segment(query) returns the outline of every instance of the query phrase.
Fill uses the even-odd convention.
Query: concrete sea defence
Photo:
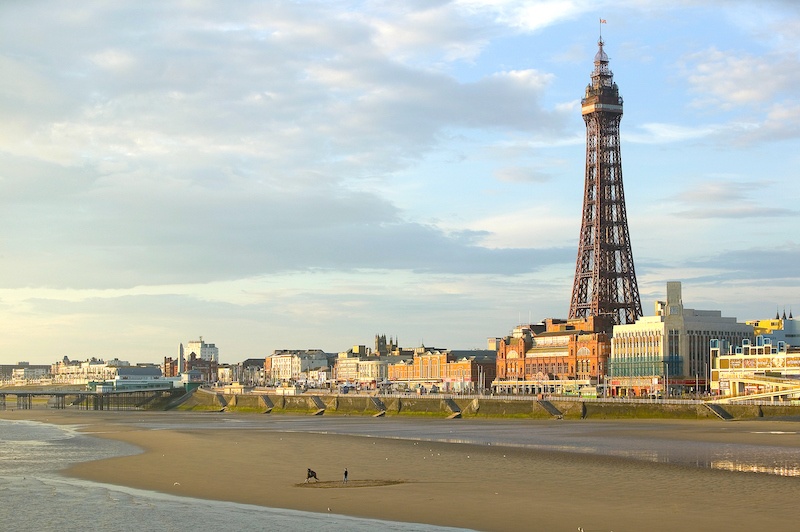
[[[470,398],[431,395],[422,397],[418,396],[315,395],[307,394],[288,396],[258,393],[229,395],[198,389],[172,404],[172,408],[179,410],[316,415],[402,416],[432,417],[551,419],[730,419],[780,418],[800,420],[800,406],[784,405],[715,405],[713,409],[703,403],[617,402],[587,399],[583,400],[560,400],[556,398],[541,400],[535,397],[510,399],[494,397]]]

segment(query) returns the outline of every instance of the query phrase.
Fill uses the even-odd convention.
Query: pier
[[[46,398],[48,406],[57,409],[64,409],[68,407],[75,407],[86,410],[137,410],[146,409],[150,405],[159,401],[168,400],[185,393],[183,389],[162,389],[156,390],[150,389],[103,392],[85,391],[16,391],[0,390],[0,410],[8,410],[10,397],[15,397],[15,408],[21,410],[32,409],[35,398]]]

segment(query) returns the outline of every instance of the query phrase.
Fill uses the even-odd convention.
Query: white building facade
[[[219,363],[219,349],[213,344],[208,344],[204,342],[202,336],[196,341],[189,341],[183,351],[187,360],[193,352],[198,359]]]
[[[39,380],[49,374],[49,370],[41,367],[37,367],[23,366],[23,367],[12,369],[12,381],[16,384],[26,383],[30,381],[34,381]]]
[[[308,370],[326,367],[328,364],[327,354],[319,350],[297,351],[291,351],[284,350],[277,351],[268,357],[271,361],[265,365],[270,367],[270,375],[269,380],[274,383],[287,382],[295,382],[308,380]]]
[[[116,368],[116,374],[114,378],[114,389],[118,391],[131,390],[156,389],[169,389],[173,387],[173,380],[165,379],[162,374],[160,367],[151,365],[146,365],[142,366],[129,366]]]
[[[111,360],[107,362],[102,360],[93,358],[85,361],[70,361],[65,357],[63,361],[58,362],[52,366],[51,370],[54,384],[86,384],[91,381],[99,381],[114,380],[117,374],[117,368],[130,366],[129,362],[116,359]]]
[[[326,366],[327,367],[307,370],[307,386],[314,388],[325,388],[330,385],[331,377],[331,372],[330,368]]]
[[[712,339],[722,339],[736,345],[754,338],[753,327],[730,317],[723,317],[720,311],[687,309],[683,306],[680,282],[668,282],[667,287],[667,301],[656,301],[654,316],[642,317],[633,324],[616,325],[613,329],[609,374],[612,387],[619,390],[626,389],[637,395],[659,391],[664,392],[668,386],[686,391],[687,388],[705,387],[709,377],[709,347]]]

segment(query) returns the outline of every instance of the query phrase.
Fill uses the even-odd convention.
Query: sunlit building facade
[[[488,385],[494,380],[496,371],[496,352],[487,350],[449,350],[435,349],[427,350],[423,348],[415,351],[412,359],[403,360],[388,366],[388,379],[396,388],[461,393],[479,393],[487,389]]]
[[[754,340],[753,325],[737,322],[735,318],[722,316],[721,311],[686,309],[682,303],[681,282],[667,282],[667,301],[657,301],[655,305],[655,315],[642,317],[633,324],[614,325],[609,368],[610,385],[613,393],[623,395],[641,395],[663,393],[669,388],[671,393],[682,393],[706,388],[709,374],[709,346],[712,339],[721,339],[733,344],[740,344],[745,340]]]
[[[718,396],[755,398],[771,400],[778,398],[797,398],[800,393],[800,347],[788,345],[785,341],[774,341],[768,336],[757,336],[753,342],[745,339],[738,347],[723,340],[712,340],[710,347],[710,362],[712,367],[710,386],[711,393]]]
[[[492,385],[493,389],[501,393],[519,393],[523,394],[566,391],[571,388],[577,392],[580,386],[595,386],[600,383],[606,373],[607,363],[610,353],[610,339],[605,330],[608,324],[603,320],[591,316],[587,318],[565,320],[547,319],[543,324],[516,326],[510,336],[500,339],[497,345],[497,379]]]
[[[213,344],[208,344],[204,342],[202,336],[197,341],[189,341],[184,349],[185,357],[189,358],[193,352],[196,358],[205,361],[209,361],[219,363],[219,349]]]

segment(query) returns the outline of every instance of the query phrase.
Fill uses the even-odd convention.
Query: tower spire
[[[622,178],[619,126],[623,112],[623,101],[608,65],[609,61],[601,36],[598,42],[598,50],[594,59],[594,68],[582,102],[582,114],[586,125],[587,145],[583,209],[575,276],[569,314],[569,318],[584,318],[590,316],[608,317],[613,324],[632,323],[643,315],[631,248],[627,219]]]

